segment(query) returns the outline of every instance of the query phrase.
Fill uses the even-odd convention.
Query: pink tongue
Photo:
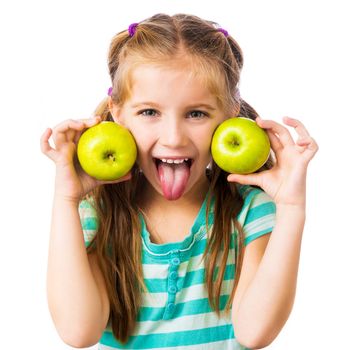
[[[180,164],[170,164],[161,162],[158,167],[158,171],[162,188],[163,193],[165,197],[169,200],[175,200],[181,197],[185,189],[190,173],[189,167],[184,162]]]

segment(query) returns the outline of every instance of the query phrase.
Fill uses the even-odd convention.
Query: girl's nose
[[[161,144],[166,147],[171,148],[177,148],[186,146],[188,139],[185,126],[184,127],[183,123],[174,117],[175,118],[170,118],[163,123],[160,131],[160,135],[159,139]]]

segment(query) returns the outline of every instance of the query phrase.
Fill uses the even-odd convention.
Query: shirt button
[[[170,279],[175,280],[176,279],[178,275],[176,271],[172,271],[171,273],[170,271],[169,277]]]
[[[176,266],[178,266],[180,263],[180,259],[178,258],[173,258],[171,261],[172,264]]]
[[[167,311],[169,312],[173,312],[175,308],[175,304],[173,303],[169,303],[167,307]]]
[[[168,288],[168,292],[174,294],[178,291],[177,290],[176,286],[171,286]]]

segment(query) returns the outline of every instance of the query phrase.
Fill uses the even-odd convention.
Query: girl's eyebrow
[[[156,108],[160,108],[161,106],[156,103],[152,102],[144,101],[146,102],[141,102],[135,103],[131,105],[131,108],[137,108],[144,105],[150,106]],[[216,108],[208,104],[204,103],[199,103],[197,104],[189,105],[185,108],[188,109],[192,109],[199,108],[203,107],[209,110],[215,110]]]

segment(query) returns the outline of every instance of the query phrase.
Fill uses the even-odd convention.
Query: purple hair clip
[[[229,33],[228,35],[228,31],[222,28],[218,28],[218,31],[224,34],[225,37],[228,37]]]
[[[139,23],[133,23],[129,25],[128,30],[130,37],[133,37],[136,31],[136,27],[137,27]]]
[[[107,94],[108,92],[108,96],[112,96],[113,91],[113,87],[109,87]]]

